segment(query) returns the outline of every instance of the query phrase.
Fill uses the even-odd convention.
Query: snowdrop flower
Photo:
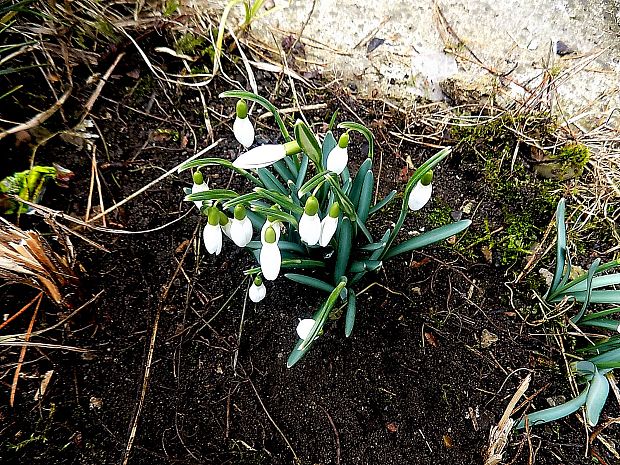
[[[208,221],[203,232],[203,239],[208,253],[219,255],[222,247],[222,230],[220,224],[220,211],[215,207],[208,207]]]
[[[245,247],[252,239],[253,231],[252,224],[246,213],[245,207],[242,205],[237,205],[234,210],[234,216],[231,221],[230,232],[230,236],[233,241],[239,247]]]
[[[413,188],[408,199],[408,206],[410,210],[415,211],[419,210],[425,206],[431,198],[432,190],[432,181],[433,173],[429,170]]]
[[[251,301],[257,303],[261,301],[265,298],[266,294],[266,288],[261,279],[259,275],[254,280],[248,292],[248,295]]]
[[[267,144],[256,147],[242,154],[233,162],[233,166],[244,169],[256,169],[269,166],[278,161],[283,159],[288,155],[299,153],[301,149],[295,140],[284,144]]]
[[[219,223],[223,233],[230,239],[232,239],[231,234],[231,228],[232,224],[226,214],[220,211],[219,212]]]
[[[321,222],[321,226],[319,244],[322,247],[326,247],[334,235],[337,229],[338,223],[338,218],[340,214],[340,210],[338,202],[334,202],[330,209],[328,214]]]
[[[298,335],[300,339],[305,340],[307,339],[315,323],[315,319],[304,319],[299,321],[296,330]]]
[[[202,192],[208,191],[209,189],[208,182],[205,182],[203,175],[198,169],[193,175],[193,185],[191,191],[192,194]],[[203,205],[203,201],[193,201],[198,209],[201,210]],[[207,205],[211,205],[211,201],[207,201]]]
[[[321,233],[321,221],[318,214],[318,210],[319,206],[318,201],[315,196],[310,196],[307,200],[305,205],[304,212],[299,222],[299,226],[298,228],[301,240],[308,244],[310,246],[318,244]]]
[[[268,217],[261,229],[261,233],[260,235],[263,246],[265,243],[265,233],[267,228],[271,227],[274,229],[276,236],[276,242],[279,242],[280,236],[283,226],[282,222],[272,217]]]
[[[337,146],[332,149],[328,155],[326,165],[327,170],[331,171],[337,174],[341,174],[344,170],[348,162],[348,155],[347,148],[349,140],[349,136],[348,133],[345,133],[340,136]]]
[[[236,118],[233,124],[233,133],[238,142],[248,149],[253,144],[255,135],[253,126],[248,116],[248,110],[247,103],[242,98],[237,102],[236,109]]]
[[[279,249],[275,231],[273,227],[269,226],[266,230],[264,236],[263,245],[260,252],[259,260],[262,273],[265,279],[271,281],[276,279],[279,275],[281,264],[281,254]]]

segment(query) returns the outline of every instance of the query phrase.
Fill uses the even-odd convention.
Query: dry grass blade
[[[67,287],[76,287],[78,280],[68,262],[53,251],[45,239],[34,231],[24,231],[3,218],[0,218],[0,278],[8,282],[23,284],[42,291],[57,304],[69,306],[65,298]]]

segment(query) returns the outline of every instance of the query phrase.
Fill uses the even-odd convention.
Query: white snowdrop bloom
[[[330,209],[328,214],[321,222],[321,229],[319,243],[320,247],[326,247],[329,243],[334,235],[337,229],[338,225],[338,219],[340,212],[340,210],[338,202],[335,202]]]
[[[254,128],[248,116],[248,110],[247,103],[242,98],[237,102],[236,109],[236,117],[233,126],[233,133],[238,142],[248,149],[253,144],[255,135]]]
[[[319,241],[321,233],[321,221],[318,214],[318,208],[319,206],[318,201],[315,196],[310,196],[306,202],[303,214],[299,222],[298,230],[302,241],[311,246],[317,244]]]
[[[287,156],[286,147],[282,144],[266,144],[254,148],[242,154],[233,162],[233,166],[244,169],[256,169],[269,166]]]
[[[410,210],[415,211],[419,210],[425,206],[431,198],[432,192],[432,171],[430,171],[425,174],[421,180],[416,183],[411,192],[408,201],[408,206]]]
[[[265,233],[268,227],[272,227],[276,235],[276,242],[279,242],[280,236],[282,231],[283,225],[281,221],[277,220],[272,221],[268,218],[263,225],[261,229],[261,235],[260,233],[261,241],[264,245],[265,241]]]
[[[205,182],[203,175],[200,171],[196,171],[193,176],[193,183],[191,191],[192,194],[202,192],[209,191],[208,181]],[[199,210],[201,210],[204,201],[194,201],[194,203]],[[207,201],[207,205],[211,205],[211,201]]]
[[[332,149],[328,155],[326,163],[327,170],[331,171],[337,174],[341,174],[344,170],[347,165],[348,161],[348,153],[347,149],[349,138],[348,133],[346,133],[341,136],[337,145]]]
[[[203,240],[208,253],[219,255],[222,248],[222,229],[219,220],[219,211],[214,207],[209,207],[208,220],[203,232]]]
[[[260,252],[259,260],[263,277],[267,280],[275,280],[279,275],[281,264],[281,255],[276,238],[276,234],[273,227],[268,227],[265,232],[264,236],[263,245]]]
[[[298,335],[300,339],[305,340],[307,339],[315,323],[315,319],[303,319],[299,321],[296,330]]]
[[[231,221],[230,236],[233,241],[239,247],[244,247],[252,240],[253,230],[252,224],[246,213],[245,207],[242,205],[237,205],[234,210],[234,216]]]
[[[265,298],[266,294],[266,288],[260,277],[257,277],[252,284],[248,291],[248,295],[251,301],[257,303],[261,301]]]

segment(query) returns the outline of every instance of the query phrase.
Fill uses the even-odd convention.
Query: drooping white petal
[[[268,220],[266,220],[261,229],[260,238],[261,236],[261,241],[264,246],[265,242],[264,238],[266,230],[269,226],[273,227],[273,228],[276,235],[276,243],[279,241],[281,230],[283,226],[281,221],[276,221],[272,222]]]
[[[300,338],[300,339],[305,340],[309,336],[310,332],[313,327],[315,323],[315,319],[302,319],[298,324],[296,329],[297,333]]]
[[[192,187],[191,192],[192,194],[202,192],[208,191],[209,187],[207,182],[202,182],[204,183],[198,184],[194,183]],[[194,202],[196,206],[199,210],[202,208],[203,202],[204,201],[194,201]],[[207,205],[211,205],[211,201],[206,201]]]
[[[337,229],[338,223],[338,218],[333,218],[328,215],[321,221],[321,233],[319,241],[319,245],[323,247],[327,246],[334,235]]]
[[[245,169],[255,169],[272,165],[274,163],[286,157],[286,150],[283,144],[268,144],[256,147],[240,155],[233,163],[234,167]]]
[[[229,223],[231,223],[230,230],[230,236],[234,243],[239,247],[245,247],[250,241],[252,237],[251,222],[250,223],[250,233],[248,237],[247,224],[246,219],[249,223],[249,219],[248,220],[247,215],[243,220],[239,220],[233,217]]]
[[[432,193],[432,183],[425,186],[419,181],[413,188],[408,200],[408,206],[411,211],[416,211],[422,208],[427,204],[431,197]]]
[[[266,288],[263,282],[258,287],[257,285],[253,283],[250,288],[248,292],[248,295],[251,301],[257,303],[261,301],[265,298],[266,294]]]
[[[222,232],[230,239],[232,239],[231,234],[231,226],[232,224],[230,220],[225,224],[226,225],[221,226]]]
[[[253,235],[253,226],[251,220],[246,216],[243,220],[241,220],[243,229],[245,234],[245,244],[249,243],[252,239]],[[279,237],[276,232],[276,242]]]
[[[204,229],[203,234],[203,239],[208,253],[213,254],[219,255],[221,251],[222,245],[222,232],[221,228],[219,224],[213,225],[207,223]]]
[[[341,174],[345,168],[348,162],[348,154],[347,147],[343,148],[338,145],[332,149],[328,155],[327,160],[326,166],[327,170],[331,171],[337,174]]]
[[[248,149],[254,142],[255,133],[253,125],[248,117],[242,119],[237,116],[233,124],[233,131],[234,135],[238,142]]]
[[[301,240],[311,246],[317,244],[319,240],[321,233],[321,221],[318,214],[313,215],[309,215],[304,212],[300,220],[298,229],[300,236]]]
[[[264,278],[271,281],[276,279],[279,275],[281,264],[281,254],[276,241],[273,243],[263,243],[260,253],[259,261],[261,266],[261,270]]]

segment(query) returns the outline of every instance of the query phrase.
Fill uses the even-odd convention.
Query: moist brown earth
[[[8,408],[8,397],[19,348],[2,351],[1,463],[56,464],[121,464],[130,438],[135,436],[128,464],[188,463],[223,464],[358,464],[481,464],[490,427],[497,423],[521,379],[530,371],[533,377],[529,395],[543,388],[533,402],[538,409],[548,406],[545,399],[557,395],[570,396],[560,349],[541,326],[533,327],[523,322],[535,302],[529,282],[513,283],[522,262],[509,267],[486,261],[476,248],[476,258],[464,257],[451,245],[436,245],[393,261],[358,285],[358,314],[352,337],[344,338],[344,319],[333,319],[313,349],[297,366],[287,370],[285,361],[296,340],[295,329],[298,318],[309,317],[324,296],[280,277],[259,305],[245,299],[248,282],[241,272],[255,264],[250,254],[227,241],[220,256],[205,254],[200,231],[205,222],[194,209],[183,219],[155,232],[124,234],[78,229],[108,252],[72,236],[83,284],[77,306],[99,295],[65,325],[36,340],[80,348],[86,352],[29,348],[17,390],[15,408]],[[104,206],[118,202],[213,141],[224,138],[210,155],[233,159],[240,151],[230,130],[233,103],[215,97],[231,86],[219,80],[205,91],[214,134],[207,133],[196,91],[155,86],[146,93],[130,92],[139,82],[123,74],[122,65],[97,102],[92,116],[102,134],[96,145]],[[417,166],[435,151],[399,139],[388,132],[404,126],[403,115],[387,112],[381,102],[365,100],[348,90],[302,90],[302,103],[325,103],[326,108],[304,114],[320,133],[336,108],[342,111],[338,121],[360,119],[375,131],[378,140],[379,194],[404,188],[403,170],[408,155]],[[480,207],[467,214],[476,230],[501,226],[503,204],[493,198],[476,161],[457,151],[435,171],[435,196],[427,212],[441,201],[457,216],[467,200]],[[586,435],[574,416],[547,426],[534,428],[529,438],[521,431],[511,435],[505,463],[554,465],[593,463],[585,454]],[[150,230],[174,221],[191,208],[181,200],[190,174],[173,174],[105,217],[107,227],[125,232]],[[37,151],[37,164],[56,162],[76,172],[68,190],[50,187],[43,204],[84,219],[91,180],[91,155],[55,137]],[[7,163],[2,165],[0,176],[27,167],[27,152],[12,139],[2,142]],[[0,288],[4,312],[13,312],[34,296],[31,290],[13,285]],[[213,187],[247,189],[241,180],[213,167],[206,171]],[[399,203],[374,216],[369,225],[376,237],[396,218]],[[68,314],[45,301],[36,328],[49,327]],[[410,216],[401,235],[430,226],[424,210]],[[258,73],[261,95],[273,97],[277,77]],[[258,140],[271,141],[277,137],[270,118],[259,121]],[[366,153],[361,138],[353,137],[352,164],[354,171]],[[38,216],[21,216],[21,227],[50,231]],[[43,398],[33,400],[45,371],[55,370]],[[291,105],[289,85],[283,80],[275,100],[283,106]],[[25,331],[29,316],[22,317],[5,329],[5,334]],[[489,347],[482,343],[483,329],[498,337]],[[543,229],[553,217],[545,211],[536,220]],[[609,452],[596,442],[593,449],[602,458]],[[142,384],[148,362],[150,375],[145,391]],[[96,186],[91,203],[99,205]],[[608,406],[608,416],[618,412]]]

